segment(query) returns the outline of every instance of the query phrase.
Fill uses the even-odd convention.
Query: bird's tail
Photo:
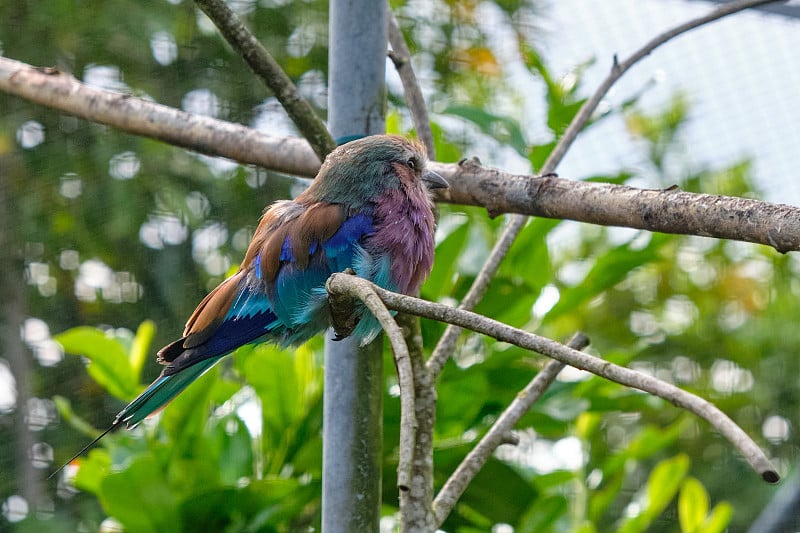
[[[93,446],[107,434],[124,425],[129,429],[134,427],[144,419],[156,413],[203,373],[211,368],[221,358],[211,358],[195,364],[176,374],[160,376],[118,414],[113,424],[48,476],[48,479],[56,475],[66,466]]]
[[[132,428],[146,418],[156,413],[199,377],[219,361],[220,357],[213,357],[199,362],[184,369],[178,373],[160,376],[117,415],[116,422],[125,423],[127,428]]]

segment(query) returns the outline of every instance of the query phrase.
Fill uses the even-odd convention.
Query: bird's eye
[[[408,167],[412,170],[415,170],[416,168],[416,163],[414,159],[412,158],[406,162],[406,163]]]

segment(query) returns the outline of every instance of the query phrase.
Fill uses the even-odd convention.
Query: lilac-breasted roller
[[[449,186],[442,177],[426,169],[427,160],[423,146],[398,136],[376,135],[351,142],[335,149],[326,159],[311,186],[294,200],[277,201],[265,211],[238,271],[209,293],[190,316],[182,337],[158,351],[158,361],[166,366],[157,379],[119,413],[110,428],[75,456],[82,453],[110,431],[124,425],[131,428],[161,408],[219,360],[242,345],[270,341],[284,346],[302,343],[331,325],[325,285],[330,274],[352,268],[356,274],[386,289],[407,294],[416,293],[432,268],[434,249],[434,218],[429,190]],[[352,334],[365,343],[377,334],[381,326],[365,311]]]

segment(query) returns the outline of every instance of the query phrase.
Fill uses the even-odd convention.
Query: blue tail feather
[[[157,379],[143,392],[117,415],[117,422],[125,423],[128,428],[133,428],[143,420],[163,407],[196,379],[216,364],[222,357],[218,357],[201,361],[185,369],[179,373],[161,376]]]

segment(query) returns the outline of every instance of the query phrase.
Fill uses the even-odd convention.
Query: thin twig
[[[424,99],[410,60],[410,52],[396,18],[390,11],[388,19],[388,34],[392,50],[389,55],[401,79],[407,103],[418,137],[425,145],[429,159],[435,160],[435,150],[432,132]]]
[[[763,452],[748,435],[725,414],[707,400],[653,377],[575,350],[547,338],[515,328],[475,313],[391,292],[375,286],[375,291],[388,308],[459,326],[544,355],[576,368],[582,369],[620,384],[647,392],[666,400],[703,418],[734,445],[754,469],[766,481],[772,483],[779,481],[778,474]]]
[[[348,305],[342,303],[342,298],[357,299],[364,304],[380,323],[390,342],[394,355],[400,388],[401,412],[398,475],[398,487],[400,491],[401,513],[411,484],[411,477],[416,428],[414,378],[408,348],[405,342],[402,331],[374,290],[374,286],[362,278],[349,274],[335,274],[327,281],[326,286],[332,306],[342,308]]]
[[[527,413],[566,365],[558,360],[551,360],[529,383],[503,412],[480,441],[467,455],[450,477],[437,495],[433,503],[433,508],[436,518],[436,528],[440,527],[452,510],[456,503],[475,476],[483,467],[488,459],[499,445],[506,443],[507,436],[523,415]],[[575,350],[583,350],[589,343],[589,339],[579,331],[566,345]]]
[[[221,0],[195,0],[195,2],[217,27],[228,42],[247,63],[253,71],[272,91],[301,133],[308,141],[321,160],[336,147],[335,143],[322,120],[318,117],[309,103],[301,97],[295,85],[267,50],[245,26],[234,12]]]
[[[509,219],[501,235],[480,270],[469,290],[459,305],[459,309],[471,310],[477,305],[487,290],[490,283],[511,246],[528,219],[525,215],[512,215]],[[444,365],[452,354],[462,330],[458,326],[448,325],[443,333],[426,365],[434,380],[439,375]]]
[[[540,170],[542,175],[552,174],[576,138],[586,125],[599,104],[614,83],[636,63],[658,47],[681,34],[700,26],[745,9],[772,2],[776,0],[741,0],[728,3],[703,16],[675,27],[659,35],[647,43],[620,64],[615,59],[608,75],[584,104],[569,125]],[[464,299],[469,305],[462,303],[461,308],[472,309],[484,295],[500,264],[527,221],[527,215],[511,215],[508,220],[505,228]],[[460,332],[456,327],[448,326],[439,341],[428,363],[428,367],[434,377],[438,375],[447,359],[452,355]]]
[[[551,153],[541,169],[541,173],[545,175],[554,171],[556,167],[561,161],[574,140],[587,123],[601,101],[609,91],[612,85],[639,61],[651,53],[657,48],[678,36],[691,30],[740,11],[761,5],[775,2],[777,0],[739,0],[729,2],[713,10],[707,14],[679,25],[658,35],[634,52],[630,57],[619,63],[615,59],[609,73],[589,99],[583,105]]]

